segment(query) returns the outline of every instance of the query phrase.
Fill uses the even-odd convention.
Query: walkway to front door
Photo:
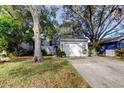
[[[124,62],[120,62],[115,60],[107,59],[109,58],[99,57],[86,57],[88,58],[76,59],[69,59],[70,62],[75,68],[82,76],[88,83],[91,87],[96,88],[116,88],[114,87],[119,88],[124,88]]]

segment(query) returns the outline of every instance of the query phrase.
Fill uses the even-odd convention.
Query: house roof
[[[64,42],[87,42],[89,40],[87,39],[62,39],[59,41]]]
[[[107,38],[101,41],[101,43],[108,43],[120,41],[122,39],[124,39],[124,35],[122,35],[117,37],[111,38]]]
[[[87,39],[83,36],[71,35],[63,35],[62,34],[61,39]]]

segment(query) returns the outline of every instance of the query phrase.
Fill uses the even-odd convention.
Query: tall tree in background
[[[42,33],[49,37],[51,39],[53,38],[55,33],[57,33],[56,26],[57,25],[58,25],[55,20],[56,15],[56,11],[58,10],[57,6],[52,6],[48,8],[49,7],[41,6],[29,6],[29,9],[31,13],[33,20],[33,25],[34,37],[35,41],[34,44],[35,42],[34,57],[33,59],[36,63],[38,60],[38,62],[43,60],[43,57],[41,51],[41,37],[40,39],[41,33]]]
[[[24,12],[25,11],[24,6],[20,7],[20,6],[0,6],[0,21],[1,19],[0,23],[0,39],[2,39],[1,37],[5,37],[4,38],[8,43],[8,45],[6,45],[7,49],[5,49],[8,53],[12,52],[16,52],[17,49],[18,51],[19,45],[19,44],[25,41],[23,37],[25,37],[27,29],[28,30],[29,30],[29,26],[25,24],[27,23],[26,22],[24,16],[25,15],[26,17],[29,12],[26,15]],[[21,13],[21,12],[20,8],[23,8],[23,13]],[[22,15],[23,14],[23,17]]]
[[[71,26],[74,31],[80,31],[87,37],[88,37],[94,47],[97,44],[107,36],[112,34],[118,31],[120,31],[122,30],[124,26],[123,25],[123,18],[124,20],[123,11],[123,6],[116,6],[118,5],[112,6],[107,6],[103,5],[95,6],[91,6],[87,5],[89,6],[64,6],[64,13],[65,23],[69,24],[70,22],[70,28]]]
[[[40,26],[40,20],[41,10],[41,6],[31,5],[33,6],[29,6],[30,11],[32,15],[33,21],[33,26],[34,36],[35,44],[34,55],[34,59],[33,57],[34,62],[39,62],[43,60],[43,57],[41,51],[41,43],[40,34],[42,30]]]
[[[58,10],[57,6],[20,6],[16,5],[18,6],[0,6],[0,13],[3,14],[10,16],[10,18],[13,18],[14,20],[18,20],[22,23],[20,27],[17,27],[21,30],[19,31],[22,35],[21,42],[23,42],[27,43],[31,42],[31,44],[33,43],[32,36],[33,38],[33,33],[31,32],[34,32],[34,38],[35,40],[33,41],[37,43],[35,43],[34,56],[34,61],[41,61],[43,59],[40,47],[41,47],[41,37],[40,39],[41,34],[43,34],[51,39],[53,38],[55,33],[57,33],[56,27],[58,24],[56,20],[56,11]],[[32,29],[33,27],[34,28],[33,30],[35,31],[32,31]],[[18,44],[14,44],[17,46],[18,46]],[[14,40],[14,37],[13,38]]]

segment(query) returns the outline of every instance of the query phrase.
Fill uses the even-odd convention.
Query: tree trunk
[[[41,51],[41,45],[40,32],[41,32],[40,29],[41,31],[40,24],[40,20],[39,22],[40,18],[40,13],[41,9],[38,9],[41,7],[37,6],[30,6],[30,10],[33,18],[33,24],[34,38],[34,42],[35,40],[34,45],[35,48],[34,49],[34,54],[33,61],[35,62],[39,62],[43,60],[43,57]]]
[[[91,40],[92,44],[92,55],[95,56],[97,55],[96,47],[97,47],[98,42],[94,39]]]
[[[33,19],[35,20],[34,23],[34,29],[33,27],[34,33],[34,37],[35,43],[34,48],[35,46],[34,51],[34,56],[33,61],[35,62],[39,61],[38,62],[42,61],[43,57],[42,58],[41,47],[41,43],[40,34],[40,30],[39,23],[38,25],[35,21],[37,20]]]

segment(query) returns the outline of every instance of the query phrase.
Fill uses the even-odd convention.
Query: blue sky
[[[63,21],[61,16],[62,12],[62,8],[63,7],[59,6],[60,7],[58,11],[57,12],[56,20],[57,20],[59,24],[62,24]]]
[[[61,15],[62,11],[61,13],[61,9],[57,11],[57,13],[56,20],[57,20],[59,24],[62,24],[63,21]]]
[[[59,8],[56,13],[56,19],[60,25],[61,24],[62,24],[63,21],[61,16],[62,12],[62,6],[58,5]],[[50,6],[52,5],[46,5],[47,8],[50,9]]]

